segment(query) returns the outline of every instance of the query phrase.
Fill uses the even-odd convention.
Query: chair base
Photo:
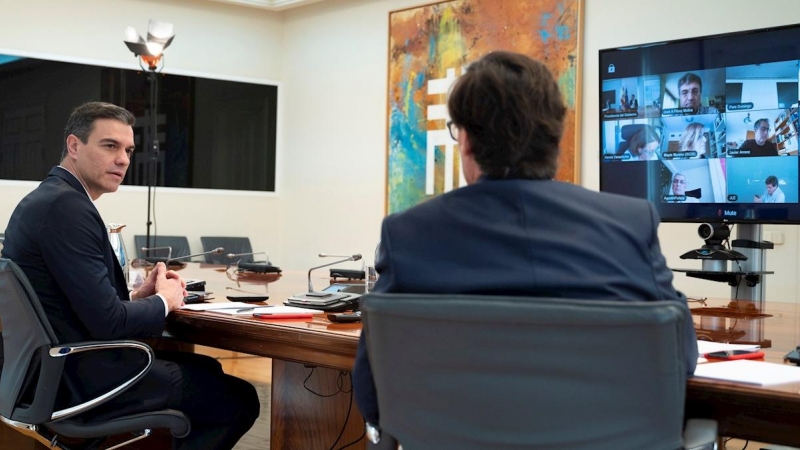
[[[56,439],[50,440],[40,433],[40,429],[37,425],[33,425],[15,421],[6,418],[0,415],[0,420],[14,430],[28,437],[32,438],[50,448],[54,448],[57,444],[53,441]]]
[[[52,434],[52,436],[42,427],[11,420],[0,415],[0,422],[4,423],[14,430],[39,442],[49,448],[56,448],[64,450],[72,450],[83,449],[85,450],[98,448],[99,445],[108,438],[90,439],[83,443],[77,446],[69,445],[59,442],[59,438],[58,434]],[[145,429],[139,432],[131,433],[135,436],[131,438],[107,448],[104,450],[115,450],[126,446],[132,443],[144,439],[152,435],[152,429]]]

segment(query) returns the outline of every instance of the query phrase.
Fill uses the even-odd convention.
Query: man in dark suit
[[[515,295],[629,301],[673,300],[687,310],[686,298],[672,287],[672,275],[660,250],[656,229],[660,220],[653,205],[644,200],[590,191],[577,185],[554,181],[566,109],[556,82],[544,64],[517,53],[493,52],[470,65],[452,88],[448,101],[450,133],[458,143],[467,186],[432,199],[406,211],[385,218],[382,225],[381,248],[376,267],[380,274],[375,292]],[[353,374],[356,403],[368,423],[379,424],[377,398],[362,333]],[[687,367],[693,373],[697,357],[696,339],[691,319],[687,313]]]
[[[59,340],[65,342],[153,337],[160,336],[168,313],[181,307],[186,294],[184,281],[160,262],[140,287],[129,294],[123,273],[110,244],[104,223],[93,202],[105,193],[115,192],[124,178],[134,149],[133,124],[136,118],[125,109],[106,103],[93,102],[82,105],[71,114],[65,129],[65,142],[60,165],[52,169],[45,180],[19,203],[9,221],[2,255],[16,262],[28,277]],[[190,417],[192,432],[174,444],[177,449],[230,449],[253,424],[260,411],[256,390],[248,382],[224,374],[217,360],[199,355],[175,353],[160,355],[144,378],[118,397],[87,414],[88,418],[99,419],[164,408],[178,409]],[[133,351],[83,352],[67,358],[63,383],[59,391],[59,407],[77,404],[106,392],[141,369],[144,358]]]

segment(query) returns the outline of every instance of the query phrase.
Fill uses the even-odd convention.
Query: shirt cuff
[[[169,314],[170,311],[169,310],[168,304],[166,299],[162,294],[156,293],[155,295],[159,297],[162,301],[164,305],[165,317]]]

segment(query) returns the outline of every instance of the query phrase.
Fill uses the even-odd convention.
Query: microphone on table
[[[155,256],[146,256],[144,258],[146,261],[155,263],[168,261],[170,259],[172,252],[172,246],[161,246],[157,247],[140,247],[141,252],[147,255],[149,252],[159,250],[167,250],[167,258]]]
[[[237,265],[239,269],[262,274],[271,273],[280,273],[281,269],[277,266],[273,266],[269,259],[269,256],[267,252],[251,252],[249,253],[240,253],[236,254],[230,253],[225,256],[229,259],[245,256],[262,254],[266,255],[266,262],[243,262],[237,261]]]
[[[223,247],[218,247],[209,251],[196,254],[181,256],[180,257],[168,258],[165,262],[166,265],[169,266],[169,263],[173,261],[177,261],[185,259],[190,259],[194,257],[203,256],[211,254],[221,254],[225,251]]]
[[[330,263],[310,268],[308,271],[308,292],[315,292],[311,280],[311,272],[317,269],[345,262],[352,261],[357,261],[362,258],[362,254],[354,254],[350,256],[342,255],[329,255],[324,253],[320,253],[318,257],[344,257],[345,259],[340,260]]]
[[[229,259],[233,259],[233,258],[246,256],[257,255],[262,254],[266,256],[266,263],[270,265],[269,256],[267,252],[250,252],[248,253],[239,253],[237,254],[229,253],[225,256]]]

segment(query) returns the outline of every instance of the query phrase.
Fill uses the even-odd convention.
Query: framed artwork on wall
[[[445,128],[447,119],[446,96],[449,88],[469,63],[494,50],[516,51],[543,61],[555,75],[568,106],[557,180],[579,182],[579,160],[580,50],[583,0],[451,0],[390,12],[389,17],[386,214],[400,212],[431,197],[464,185],[456,143]]]

